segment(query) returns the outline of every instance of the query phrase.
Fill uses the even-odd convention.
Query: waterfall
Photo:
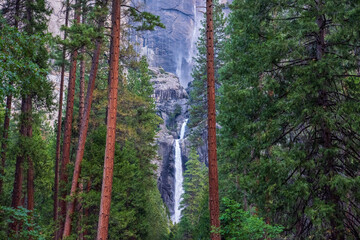
[[[180,136],[180,138],[175,140],[175,187],[174,192],[175,190],[175,196],[174,213],[172,217],[172,221],[173,223],[177,223],[180,221],[182,208],[181,210],[180,205],[180,203],[182,199],[181,197],[184,192],[182,184],[183,184],[183,177],[182,160],[180,144],[180,141],[184,138],[186,126],[188,119],[186,119],[183,123],[181,127]]]

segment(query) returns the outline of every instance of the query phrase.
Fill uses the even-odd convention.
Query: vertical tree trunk
[[[23,162],[26,157],[25,150],[22,146],[20,151],[21,151],[17,157],[16,162],[15,176],[14,183],[12,198],[12,202],[11,207],[13,208],[17,208],[22,205],[22,196],[23,174]],[[25,140],[28,136],[29,130],[31,127],[31,97],[26,96],[22,98],[21,110],[20,133],[21,138],[22,138],[20,143]],[[10,229],[16,232],[18,229],[19,224],[16,220],[10,225]]]
[[[64,47],[63,46],[62,57],[61,75],[60,84],[59,102],[58,119],[57,129],[56,148],[55,170],[54,194],[54,207],[53,212],[54,218],[54,222],[57,223],[59,210],[58,208],[59,202],[58,196],[59,192],[59,170],[60,152],[62,127],[62,117],[63,95],[64,84],[65,70],[65,62],[66,48]],[[66,3],[65,24],[66,28],[68,26],[69,10],[69,0],[67,0]],[[67,36],[67,34],[65,30],[63,39],[65,40]]]
[[[95,48],[89,80],[87,94],[85,102],[84,116],[82,120],[80,129],[80,133],[76,155],[72,184],[71,189],[70,196],[73,197],[76,193],[78,182],[80,176],[81,164],[83,158],[88,128],[88,125],[90,114],[93,94],[98,67],[100,54],[101,50],[101,41],[99,38],[96,42],[96,48]],[[74,212],[75,203],[72,199],[67,205],[67,209],[64,227],[64,231],[63,236],[64,238],[70,235],[71,227],[71,217]],[[101,20],[100,27],[103,27],[104,23],[104,20]]]
[[[81,124],[83,117],[84,113],[85,97],[85,62],[83,58],[80,63],[80,72],[79,91],[79,124],[78,122],[79,128],[79,132],[81,128]],[[83,56],[85,53],[85,49],[83,46],[82,49],[80,51]]]
[[[207,0],[206,4],[207,28],[207,71],[208,93],[208,145],[209,179],[209,202],[211,227],[218,231],[220,227],[219,212],[218,180],[217,157],[216,134],[216,119],[215,96],[214,55],[214,48],[213,15],[213,5],[212,0]],[[220,234],[216,232],[211,233],[211,240],[220,240]]]
[[[9,94],[7,97],[5,114],[4,123],[3,137],[1,145],[1,158],[0,175],[2,176],[0,179],[0,197],[2,196],[3,186],[3,178],[5,173],[6,159],[7,144],[9,128],[10,124],[10,119],[12,104],[12,94]],[[19,14],[20,4],[20,0],[16,0],[15,7],[15,15],[18,16]],[[18,28],[19,23],[17,18],[15,18],[15,28]],[[9,84],[12,85],[12,83]]]
[[[1,174],[0,183],[0,196],[2,196],[3,184],[3,178],[5,174],[6,154],[7,149],[8,131],[9,133],[10,119],[11,110],[12,100],[12,95],[8,95],[7,97],[6,108],[4,123],[3,137],[1,147],[1,159],[0,176]]]
[[[27,178],[27,209],[31,211],[35,210],[34,209],[35,202],[34,201],[34,165],[31,156],[27,156],[28,163]],[[27,121],[26,133],[28,139],[31,139],[33,134],[32,129],[32,99],[31,95],[26,97],[26,102],[28,111],[27,116],[28,114]],[[31,213],[31,217],[32,219],[32,211]],[[31,227],[29,230],[33,230]]]
[[[66,214],[66,203],[65,199],[67,194],[65,190],[68,180],[67,167],[70,161],[70,151],[71,139],[72,125],[74,105],[75,90],[76,72],[78,52],[76,49],[72,52],[71,61],[71,66],[69,76],[67,103],[64,134],[62,153],[62,157],[60,173],[60,184],[62,191],[61,195],[63,199],[60,201],[60,214],[62,218],[62,222],[65,218]],[[79,9],[76,9],[74,14],[75,24],[80,24],[80,18]],[[61,228],[62,224],[60,226],[59,236],[62,236],[63,229]],[[78,0],[76,2],[78,5]]]
[[[99,217],[97,235],[97,240],[106,240],[108,236],[108,228],[110,211],[113,176],[113,171],[115,148],[116,119],[117,111],[118,80],[119,70],[119,58],[120,36],[120,16],[121,0],[113,0],[112,11],[112,28],[111,37],[110,60],[108,104],[107,131],[104,165],[101,198]]]

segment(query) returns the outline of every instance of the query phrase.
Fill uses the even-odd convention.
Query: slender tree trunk
[[[99,217],[97,235],[97,240],[106,240],[108,236],[108,228],[110,212],[113,175],[113,171],[115,148],[116,119],[117,111],[118,80],[119,70],[119,58],[120,36],[120,24],[121,0],[113,0],[112,11],[112,30],[111,37],[110,60],[108,104],[107,131],[104,165],[101,198]]]
[[[15,176],[14,183],[12,198],[12,202],[11,207],[13,208],[17,208],[22,205],[22,196],[23,174],[23,163],[26,156],[25,151],[27,150],[21,147],[21,151],[17,157],[16,162]],[[30,117],[31,111],[31,97],[22,97],[21,111],[20,134],[21,138],[24,138],[20,141],[24,141],[28,137],[29,123],[31,126],[31,121]],[[19,222],[15,221],[10,225],[10,229],[15,232],[18,231]],[[28,103],[30,98],[30,104]]]
[[[34,165],[31,156],[27,155],[28,164],[27,177],[27,209],[31,211],[35,210],[34,209],[35,202],[34,201]],[[28,139],[31,139],[33,134],[32,127],[32,98],[31,96],[27,96],[26,98],[27,112],[28,110],[26,122],[27,120],[26,133]],[[31,213],[30,212],[32,219],[32,211]],[[33,230],[31,227],[29,230]]]
[[[79,128],[79,132],[81,129],[81,124],[83,117],[84,113],[85,97],[85,61],[83,58],[80,63],[80,72],[79,91],[79,124],[78,122]],[[81,55],[84,55],[85,53],[85,49],[83,46],[82,49],[80,51]]]
[[[7,143],[9,130],[10,122],[10,118],[12,106],[12,94],[9,94],[7,97],[5,114],[4,123],[3,137],[1,145],[1,158],[0,175],[3,177],[0,177],[0,197],[2,196],[3,186],[3,178],[5,174],[6,159]],[[18,16],[20,7],[20,0],[16,0],[15,7],[15,15]],[[15,28],[18,28],[19,23],[17,18],[15,18]],[[12,85],[12,83],[9,84]]]
[[[54,221],[56,224],[58,220],[59,208],[58,210],[59,202],[58,196],[59,194],[59,170],[60,152],[62,127],[62,118],[63,96],[64,85],[65,71],[65,62],[66,50],[65,46],[63,47],[62,58],[61,74],[60,85],[59,101],[58,120],[57,128],[56,149],[55,170],[54,194],[54,206],[53,213],[54,217]],[[69,0],[67,0],[66,3],[65,24],[66,28],[68,26],[69,10]],[[63,39],[65,40],[67,36],[67,34],[65,30]]]
[[[7,145],[8,136],[10,123],[10,119],[12,100],[12,96],[11,94],[7,96],[6,109],[4,123],[4,129],[2,142],[1,147],[1,161],[0,176],[1,174],[0,183],[0,196],[2,196],[3,186],[3,178],[5,174],[6,157]]]
[[[96,42],[96,47],[94,53],[88,86],[87,94],[85,102],[84,116],[81,123],[79,140],[76,155],[72,184],[70,195],[72,198],[76,193],[76,191],[80,175],[81,165],[84,153],[87,134],[92,101],[93,94],[98,67],[100,54],[101,50],[101,41],[99,38]],[[71,227],[71,219],[73,212],[74,214],[74,209],[75,205],[73,200],[67,204],[67,209],[64,227],[64,231],[63,236],[64,238],[70,235]],[[100,25],[101,28],[104,24],[104,22],[102,19]]]
[[[78,52],[76,49],[72,52],[71,61],[71,66],[69,76],[67,103],[64,134],[62,153],[62,157],[60,173],[60,184],[62,191],[62,200],[58,202],[60,202],[60,215],[64,221],[66,214],[66,203],[65,199],[67,194],[65,190],[68,180],[67,167],[70,161],[70,151],[71,139],[72,125],[74,106],[75,88],[76,72]],[[76,9],[74,15],[75,23],[78,24],[80,23],[80,18],[79,9]],[[63,229],[61,228],[62,224],[61,223],[58,237],[62,235]]]
[[[209,198],[210,216],[211,226],[215,230],[219,230],[220,226],[219,213],[219,206],[218,183],[217,153],[216,138],[216,119],[215,96],[214,55],[214,48],[213,15],[213,5],[212,0],[207,0],[206,4],[207,28],[207,71],[208,93],[208,145],[209,179]],[[220,240],[220,235],[217,231],[212,233],[211,234],[211,240]]]

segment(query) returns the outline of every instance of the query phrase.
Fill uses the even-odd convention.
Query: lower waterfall
[[[182,199],[181,197],[184,192],[182,184],[183,184],[183,179],[182,158],[180,145],[180,141],[184,138],[186,126],[188,119],[186,119],[183,123],[181,127],[180,136],[180,138],[175,140],[175,187],[174,192],[175,190],[175,196],[174,213],[172,217],[172,221],[173,223],[177,223],[180,221],[182,208],[181,210],[180,206],[180,203]]]

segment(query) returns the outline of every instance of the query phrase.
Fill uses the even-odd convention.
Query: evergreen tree
[[[283,225],[286,230],[285,234],[290,238],[341,239],[359,237],[359,189],[358,141],[359,125],[359,89],[357,72],[359,59],[356,48],[359,44],[359,33],[357,27],[360,15],[360,3],[356,1],[298,1],[294,2],[273,0],[235,0],[232,5],[232,12],[229,21],[228,32],[229,38],[226,44],[226,65],[221,71],[222,86],[220,104],[220,145],[222,189],[224,195],[256,207],[258,216],[264,217],[268,223]]]
[[[183,207],[181,220],[176,235],[176,239],[209,239],[210,236],[208,198],[208,194],[207,168],[204,163],[200,162],[198,154],[196,152],[195,148],[192,148],[190,152],[189,159],[186,163],[186,170],[184,176],[184,180],[183,184],[184,188],[181,205]]]
[[[207,87],[206,80],[206,38],[205,33],[206,22],[202,20],[202,27],[200,30],[200,35],[196,45],[198,53],[194,59],[194,66],[192,72],[193,81],[191,82],[190,89],[190,99],[189,97],[190,115],[189,128],[191,129],[190,140],[197,148],[204,145],[203,139],[206,139],[207,133],[206,127],[207,125],[206,121],[207,117],[207,100],[206,91]],[[218,75],[218,71],[223,64],[223,57],[221,51],[223,47],[225,38],[225,24],[226,20],[223,12],[224,4],[219,4],[218,0],[213,1],[214,7],[213,17],[214,27],[214,36],[215,70],[216,88],[219,88]]]

